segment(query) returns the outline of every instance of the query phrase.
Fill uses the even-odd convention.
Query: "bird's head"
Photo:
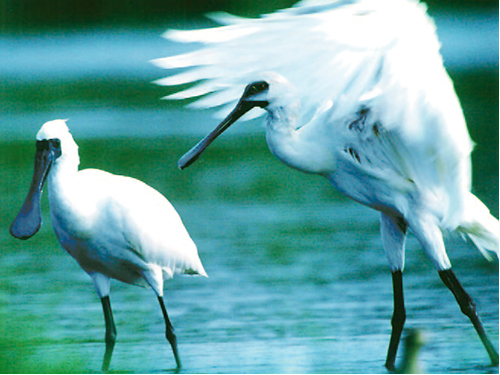
[[[35,165],[39,163],[47,166],[46,174],[53,168],[63,164],[71,168],[76,169],[79,163],[78,147],[71,134],[66,123],[67,120],[54,120],[46,123],[41,127],[36,136],[36,145],[37,149],[35,159]]]
[[[40,147],[45,148],[49,145],[54,162],[78,155],[78,148],[66,124],[66,120],[54,120],[45,123],[38,132],[36,136],[37,149]]]
[[[178,163],[179,169],[184,169],[193,163],[214,140],[228,128],[245,114],[255,108],[261,108],[271,112],[277,108],[294,103],[289,98],[295,94],[295,90],[291,84],[284,78],[280,74],[268,72],[260,74],[257,78],[247,85],[235,108],[231,112],[217,127],[190,150],[179,159]]]
[[[12,224],[9,232],[15,237],[21,239],[27,239],[34,235],[39,229],[42,224],[40,202],[43,188],[49,174],[54,165],[66,159],[74,158],[76,153],[76,165],[78,165],[78,149],[72,137],[64,120],[56,120],[45,123],[36,135],[36,149],[33,175],[30,187],[27,196],[21,209],[18,215]]]

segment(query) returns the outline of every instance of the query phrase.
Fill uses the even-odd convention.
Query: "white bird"
[[[488,259],[490,250],[498,255],[499,223],[480,200],[471,193],[471,167],[470,154],[473,148],[460,104],[442,61],[434,23],[426,13],[426,6],[415,0],[357,0],[305,1],[294,7],[255,19],[241,18],[225,14],[211,16],[225,26],[196,30],[169,30],[164,36],[178,42],[198,42],[195,51],[152,61],[162,68],[175,69],[175,73],[156,82],[163,85],[197,84],[165,98],[176,99],[200,97],[189,106],[196,108],[222,107],[220,113],[227,116],[220,125],[179,160],[180,169],[190,165],[216,137],[247,112],[256,107],[253,117],[266,112],[266,139],[271,152],[284,163],[301,171],[322,175],[343,194],[380,212],[382,242],[392,272],[394,292],[393,327],[385,366],[392,371],[405,319],[402,279],[407,229],[411,230],[436,268],[445,285],[452,291],[463,313],[469,317],[480,337],[493,364],[498,364],[498,353],[487,337],[476,312],[474,304],[455,276],[443,242],[442,229],[469,237]]]
[[[52,225],[60,244],[79,264],[83,270],[89,274],[102,303],[106,329],[105,339],[106,347],[103,363],[103,370],[108,371],[116,338],[116,330],[109,299],[111,278],[130,284],[151,287],[157,295],[166,324],[166,337],[171,345],[178,370],[181,366],[174,330],[167,313],[163,298],[163,280],[172,278],[176,274],[189,274],[207,276],[198,255],[196,246],[190,237],[179,216],[167,199],[157,191],[140,181],[129,177],[115,175],[96,169],[78,170],[79,161],[78,148],[64,120],[55,120],[44,124],[37,134],[34,174],[28,194],[20,212],[12,224],[11,233],[15,238],[28,239],[38,231],[42,223],[40,202],[43,186],[47,180]]]

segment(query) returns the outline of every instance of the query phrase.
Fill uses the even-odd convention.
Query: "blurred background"
[[[12,31],[23,32],[27,29],[52,28],[85,28],[91,26],[144,26],[148,27],[162,25],[168,21],[176,22],[180,19],[189,19],[193,17],[201,17],[205,12],[220,11],[225,11],[244,16],[255,16],[291,6],[297,1],[289,0],[132,0],[127,1],[113,0],[86,0],[77,3],[58,0],[2,0],[0,7],[0,17],[4,31]],[[494,13],[499,4],[493,0],[430,0],[425,2],[433,9],[461,9],[465,10],[480,9],[489,9]]]
[[[8,229],[21,206],[31,180],[35,133],[45,121],[65,117],[80,149],[81,168],[94,167],[140,179],[163,193],[175,205],[197,246],[210,279],[180,277],[165,284],[167,306],[178,336],[180,353],[187,373],[383,373],[392,313],[392,283],[381,245],[377,213],[342,197],[322,179],[291,170],[269,154],[260,120],[239,125],[219,139],[197,164],[182,172],[175,167],[178,158],[218,123],[208,111],[186,111],[181,103],[159,100],[173,90],[151,83],[166,74],[148,61],[190,49],[160,38],[167,28],[195,28],[213,26],[202,14],[220,10],[251,17],[293,5],[294,1],[206,0],[93,0],[79,1],[47,0],[0,0],[0,337],[0,373],[99,372],[104,351],[104,323],[100,303],[87,275],[60,249],[51,227],[46,197],[43,201],[44,225],[38,234],[26,242],[10,237]],[[477,144],[473,156],[473,191],[498,218],[498,81],[498,2],[471,0],[434,0],[426,2],[438,28],[444,61],[462,103],[471,136]],[[481,342],[413,237],[409,236],[405,280],[408,327],[427,330],[429,339],[422,351],[422,360],[429,373],[493,373]],[[164,325],[154,292],[114,282],[111,297],[119,336],[110,368],[117,372],[164,373],[175,366],[164,336]],[[450,234],[446,239],[449,256],[459,279],[475,300],[489,336],[498,348],[498,262],[488,263],[472,245]]]

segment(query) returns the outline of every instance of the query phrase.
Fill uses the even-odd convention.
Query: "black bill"
[[[253,102],[241,100],[240,101],[234,110],[210,133],[180,158],[178,162],[178,167],[182,169],[186,168],[198,159],[198,158],[213,141],[242,116],[256,106],[262,106],[262,102]]]
[[[11,235],[17,238],[25,240],[34,235],[39,229],[42,223],[41,210],[41,198],[43,187],[53,162],[58,156],[57,151],[52,146],[49,140],[37,141],[33,176],[27,196],[20,211],[10,228]]]

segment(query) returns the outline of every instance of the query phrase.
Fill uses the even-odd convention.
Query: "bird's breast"
[[[336,163],[335,148],[332,144],[332,138],[327,136],[322,136],[321,133],[313,134],[308,132],[305,128],[296,129],[281,127],[272,127],[268,126],[266,133],[266,138],[268,146],[273,155],[284,163],[293,168],[308,173],[326,175],[332,173],[336,168]]]

